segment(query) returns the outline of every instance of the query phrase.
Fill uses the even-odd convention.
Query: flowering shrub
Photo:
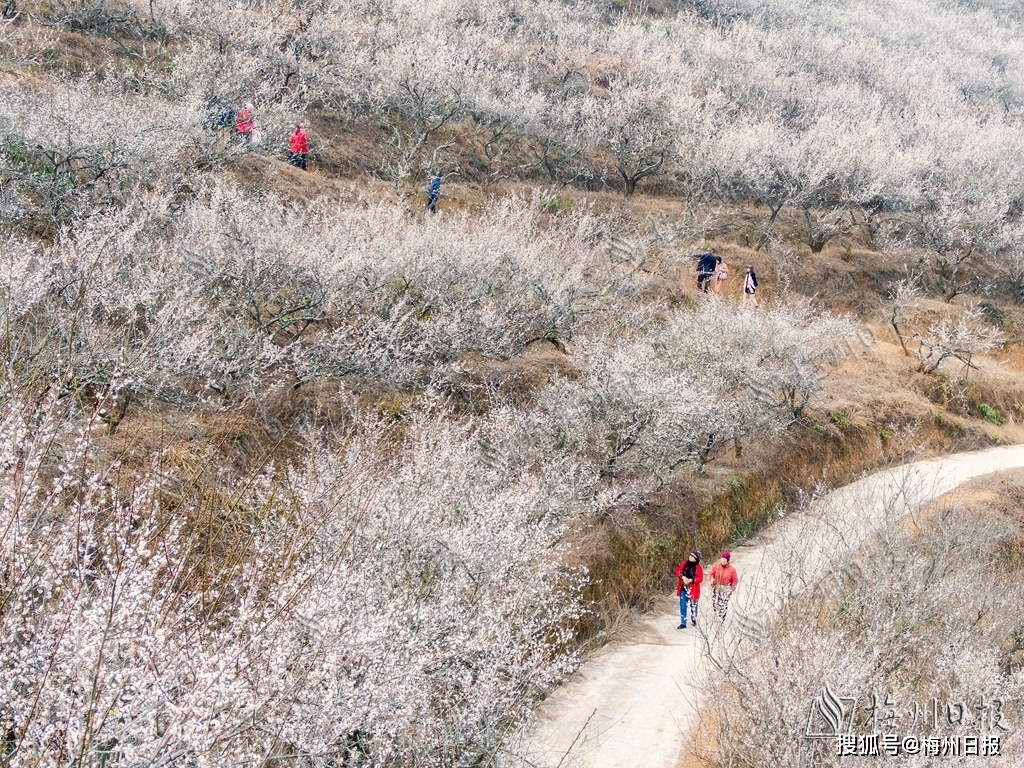
[[[709,300],[692,309],[673,313],[662,328],[648,328],[642,337],[592,346],[584,376],[552,386],[540,398],[566,443],[588,447],[608,476],[629,475],[640,469],[662,482],[681,464],[707,461],[721,445],[750,436],[776,433],[793,422],[820,387],[827,363],[838,359],[853,328],[849,322],[816,314],[808,304],[770,306],[766,311]]]
[[[210,506],[199,491],[170,494],[173,481],[155,456],[152,470],[139,477],[120,478],[117,466],[98,466],[87,433],[71,425],[54,402],[42,413],[18,401],[7,403],[2,424],[0,580],[0,718],[7,765],[247,764],[289,755],[316,765],[334,765],[358,752],[373,765],[470,765],[499,749],[511,718],[573,666],[568,635],[577,612],[576,577],[560,567],[560,508],[538,476],[557,486],[565,470],[556,464],[527,473],[485,460],[465,428],[433,420],[417,421],[406,434],[402,455],[389,460],[379,443],[387,437],[370,423],[342,449],[316,449],[294,467],[252,476],[226,507]],[[492,450],[499,450],[500,436],[492,427]]]
[[[269,197],[255,199],[219,186],[185,209],[170,215],[164,198],[157,197],[109,215],[95,217],[51,249],[40,251],[25,244],[12,248],[2,269],[4,286],[0,307],[11,329],[6,344],[35,351],[20,362],[45,380],[59,380],[64,387],[123,387],[172,399],[209,383],[219,392],[260,389],[266,377],[294,376],[301,382],[320,376],[356,375],[403,386],[444,377],[467,351],[507,360],[535,339],[570,339],[581,318],[603,307],[629,284],[603,272],[594,240],[595,221],[585,213],[561,218],[555,227],[541,228],[537,206],[519,201],[500,202],[477,220],[415,222],[398,206],[354,200],[339,206],[324,202],[299,211]]]
[[[121,201],[143,172],[170,177],[189,154],[194,155],[202,142],[201,113],[197,104],[190,100],[167,100],[151,94],[144,96],[126,92],[126,85],[114,76],[100,82],[88,79],[41,84],[35,87],[5,79],[0,84],[0,166],[8,177],[3,202],[9,217],[17,220],[42,207],[54,221],[64,222],[81,204],[102,206]]]

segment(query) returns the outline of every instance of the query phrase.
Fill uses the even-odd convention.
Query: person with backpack
[[[214,96],[210,96],[206,103],[206,116],[204,120],[204,128],[215,131],[225,127],[234,125],[235,115],[234,111],[229,103]]]
[[[306,132],[307,124],[304,122],[299,122],[296,126],[289,138],[289,146],[290,152],[288,162],[292,165],[303,170],[307,170],[307,160],[309,148],[308,136]]]
[[[440,173],[435,173],[428,187],[427,194],[427,207],[430,212],[435,213],[440,194],[442,179]]]
[[[697,268],[698,275],[697,282],[697,288],[705,293],[709,292],[711,286],[711,282],[719,265],[722,261],[721,257],[717,256],[712,248],[712,250],[700,256],[698,261]]]
[[[712,608],[723,622],[727,614],[729,600],[736,589],[738,584],[738,575],[735,567],[730,564],[731,554],[728,550],[721,553],[720,560],[711,568],[710,581],[712,588]]]
[[[207,111],[203,126],[214,134],[213,153],[219,155],[224,152],[230,140],[235,123],[236,114],[230,103],[215,96],[211,96],[208,100],[206,106]]]
[[[743,289],[745,298],[751,302],[755,307],[757,304],[756,297],[756,293],[758,286],[758,282],[754,267],[753,265],[747,265],[744,278]]]
[[[692,551],[686,560],[680,563],[675,573],[677,579],[676,594],[679,599],[680,611],[680,622],[678,629],[687,629],[687,616],[689,607],[690,620],[695,627],[697,622],[698,604],[700,596],[700,586],[703,580],[703,569],[700,564],[701,556],[700,551]]]

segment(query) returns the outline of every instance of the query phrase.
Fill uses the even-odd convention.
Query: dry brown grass
[[[524,404],[532,400],[538,390],[544,387],[553,377],[574,378],[579,375],[579,367],[562,345],[540,339],[530,343],[522,356],[509,360],[493,360],[477,353],[468,353],[461,356],[461,372],[445,384],[447,393],[455,397],[466,411],[475,412],[486,409],[489,401],[493,398],[517,404]]]
[[[908,523],[916,526],[927,525],[928,521],[951,509],[969,508],[981,516],[1004,516],[1008,519],[1024,526],[1024,470],[1017,469],[995,473],[974,480],[945,495],[931,504],[913,521]],[[1024,570],[1024,527],[1021,532],[1005,545],[1002,553],[1005,566],[1016,571]],[[1024,666],[1024,638],[1020,647],[1007,651],[1016,654],[1016,662]]]
[[[717,742],[717,734],[718,724],[713,718],[706,716],[701,718],[695,730],[687,741],[678,761],[677,768],[709,768],[709,763],[700,756],[710,753]]]

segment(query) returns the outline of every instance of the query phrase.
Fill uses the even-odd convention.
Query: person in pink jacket
[[[676,593],[679,599],[681,621],[677,629],[685,629],[687,625],[687,615],[689,606],[690,619],[695,627],[697,622],[698,602],[700,595],[700,586],[703,580],[703,570],[700,564],[701,554],[698,550],[690,553],[688,559],[680,563],[676,571],[677,583]]]
[[[730,551],[725,551],[718,562],[711,568],[710,581],[712,588],[712,606],[716,614],[724,621],[727,613],[729,601],[738,584],[738,575],[735,568],[730,564],[731,556]]]

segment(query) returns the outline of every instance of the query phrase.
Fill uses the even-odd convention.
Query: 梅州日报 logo
[[[825,739],[838,737],[842,734],[851,732],[855,713],[856,698],[837,696],[825,682],[820,692],[810,703],[805,731],[805,738]]]

